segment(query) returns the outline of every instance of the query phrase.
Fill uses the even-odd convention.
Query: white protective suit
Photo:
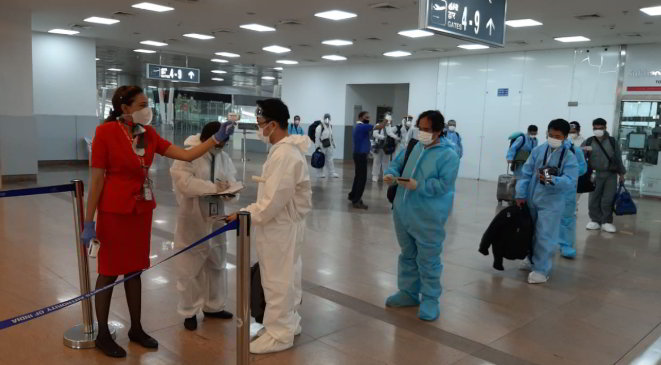
[[[310,179],[305,152],[309,149],[310,140],[308,136],[290,135],[272,146],[263,168],[261,178],[265,181],[259,183],[257,201],[242,210],[250,212],[254,233],[254,240],[261,273],[261,279],[266,301],[266,306],[263,324],[267,334],[281,343],[292,344],[301,320],[298,310],[302,297],[302,270],[301,253],[305,229],[305,217],[312,208]]]
[[[237,172],[229,156],[225,152],[219,151],[213,157],[211,152],[191,162],[175,161],[170,170],[178,207],[175,234],[175,248],[181,249],[225,225],[225,223],[217,219],[225,214],[222,200],[218,209],[219,217],[209,218],[209,209],[201,195],[216,193],[217,189],[211,177],[212,160],[215,160],[214,175],[213,179],[235,182]],[[180,296],[178,312],[187,318],[194,316],[201,311],[218,312],[225,309],[227,294],[226,259],[227,247],[226,238],[224,234],[181,255],[175,260],[177,280],[177,286]],[[200,134],[187,137],[185,144],[188,148],[201,144]]]
[[[373,155],[372,178],[374,182],[378,181],[379,179],[388,168],[391,158],[395,156],[391,155],[386,155],[383,149],[381,148],[374,152],[373,151]],[[396,134],[396,128],[398,127],[393,126],[389,123],[384,129],[380,130],[376,130],[373,132],[373,136],[375,143],[379,143],[381,141],[385,141],[388,136],[395,139],[396,143],[400,141],[401,138]]]
[[[315,151],[318,147],[325,155],[325,163],[324,168],[320,169],[316,169],[319,177],[337,177],[334,165],[333,156],[334,158],[335,145],[332,132],[332,127],[330,123],[326,125],[323,121],[315,130]],[[330,139],[331,145],[330,147],[324,148],[321,141],[325,139]]]
[[[402,120],[402,123],[400,131],[401,138],[398,144],[397,149],[393,158],[395,158],[401,151],[405,151],[407,149],[410,138],[410,134],[411,126],[407,127],[407,122],[406,118]]]

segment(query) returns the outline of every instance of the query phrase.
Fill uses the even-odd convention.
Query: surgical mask
[[[151,124],[151,123],[153,116],[151,108],[147,107],[144,108],[131,114],[133,122],[137,124],[143,125],[143,126]]]
[[[392,116],[390,115],[386,115],[385,118],[386,121],[391,122],[392,120]]]
[[[300,120],[294,120],[294,123],[297,127],[300,123]]]
[[[537,135],[535,134],[529,134],[529,137],[535,139],[536,139]]]
[[[570,135],[569,133],[569,138],[573,140],[577,138],[578,136],[579,135],[575,133],[571,133]]]
[[[456,130],[456,126],[449,126],[448,129],[449,131],[454,132]]]
[[[411,127],[412,123],[411,121],[406,121],[405,124],[407,128]]]
[[[604,136],[605,132],[604,130],[599,129],[595,129],[594,131],[594,135],[599,138]]]
[[[549,137],[547,141],[548,141],[549,146],[554,149],[558,148],[562,146],[563,142],[562,140]]]
[[[330,119],[326,118],[325,120],[324,118],[324,123],[328,125],[330,123]]]
[[[265,128],[260,127],[257,134],[258,138],[263,142],[267,144],[271,143],[270,142],[270,137],[273,131],[267,135],[264,135],[264,132]]]
[[[423,145],[427,146],[431,145],[434,141],[434,138],[432,133],[424,131],[419,131],[418,135],[418,139]]]

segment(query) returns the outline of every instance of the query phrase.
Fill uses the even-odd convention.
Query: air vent
[[[256,55],[257,53],[253,51],[248,51],[244,53],[247,53],[245,54]]]
[[[438,53],[445,52],[445,50],[444,49],[434,48],[425,48],[420,50],[420,51],[430,53]]]
[[[634,32],[630,32],[632,33],[625,33],[621,34],[622,36],[632,38],[641,38],[642,36],[642,34]]]
[[[298,47],[307,48],[313,47],[311,46],[313,45],[308,44],[299,44]]]
[[[304,62],[313,63],[315,63],[320,62],[318,60],[314,59],[305,59]]]
[[[366,39],[366,40],[373,41],[381,41],[381,39],[377,37],[369,37],[367,38]]]
[[[279,24],[284,25],[300,25],[302,24],[298,21],[293,19],[285,19],[287,20],[283,20],[279,21]]]
[[[234,33],[231,30],[223,28],[219,29],[217,29],[212,31],[212,34],[216,34],[229,33]]]
[[[114,12],[113,15],[118,16],[133,16],[136,14],[120,11],[116,11],[118,12]]]
[[[82,30],[90,29],[91,27],[91,26],[79,24],[70,24],[69,27],[73,29],[84,29]]]
[[[377,9],[392,10],[397,9],[399,8],[387,2],[379,2],[381,3],[377,3],[369,5],[371,7],[369,8]]]
[[[575,16],[576,19],[581,20],[586,20],[602,18],[602,16],[598,14],[594,13],[595,14],[590,14]]]
[[[520,41],[510,41],[506,43],[510,45],[523,46],[528,45],[528,42],[519,40]]]

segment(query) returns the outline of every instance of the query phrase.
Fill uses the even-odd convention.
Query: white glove
[[[411,178],[410,180],[406,181],[397,181],[397,184],[409,190],[414,191],[417,189],[417,182],[416,180]]]
[[[393,175],[389,174],[388,174],[383,177],[384,184],[385,183],[389,185],[395,185],[396,183],[396,181]]]

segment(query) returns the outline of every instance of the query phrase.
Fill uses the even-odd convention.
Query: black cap
[[[331,119],[331,115],[329,113],[325,113],[324,116],[323,120],[324,119]]]
[[[261,111],[261,115],[267,119],[274,120],[280,122],[287,122],[290,118],[288,107],[279,99],[271,98],[273,99],[269,99],[261,100],[257,101],[257,105]]]
[[[581,126],[579,122],[575,121],[572,121],[570,124],[570,126],[578,131],[582,130],[581,129]]]

